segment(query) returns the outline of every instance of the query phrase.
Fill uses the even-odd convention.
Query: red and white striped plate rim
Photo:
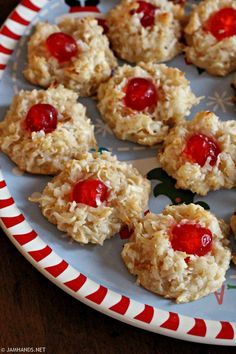
[[[51,281],[71,295],[89,306],[103,313],[126,323],[157,333],[180,339],[203,343],[222,345],[236,345],[236,323],[225,321],[215,321],[198,318],[187,317],[177,313],[165,311],[136,301],[93,281],[75,269],[55,253],[51,247],[49,247],[31,227],[23,215],[17,207],[8,189],[5,181],[0,171],[0,222],[5,232],[11,241],[30,263],[34,266]],[[49,3],[49,0],[23,0],[10,15],[3,25],[0,30],[0,80],[9,60],[19,40],[28,26],[40,10]]]

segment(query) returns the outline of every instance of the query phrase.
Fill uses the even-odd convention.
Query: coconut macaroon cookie
[[[175,68],[170,68],[163,64],[147,63],[141,63],[137,66],[133,67],[127,65],[117,68],[112,77],[105,83],[100,86],[98,92],[98,107],[103,118],[108,124],[118,138],[135,142],[143,145],[147,145],[151,146],[163,141],[170,127],[181,121],[185,116],[189,115],[192,106],[199,103],[200,99],[192,93],[189,82],[185,77],[184,73]]]
[[[88,150],[96,145],[96,141],[94,135],[94,128],[86,115],[86,108],[81,104],[77,102],[77,94],[61,85],[56,88],[50,88],[47,90],[20,91],[14,98],[4,120],[0,124],[0,149],[4,152],[17,164],[20,169],[31,173],[44,174],[57,174],[69,159],[76,158],[78,154]]]
[[[74,19],[69,18],[64,20],[58,25],[46,23],[37,23],[35,32],[30,39],[28,46],[28,65],[24,73],[26,79],[33,83],[46,88],[53,83],[61,83],[68,88],[72,89],[77,92],[82,96],[90,96],[95,93],[100,83],[107,80],[111,74],[112,69],[117,66],[117,62],[112,52],[109,48],[108,38],[103,33],[103,28],[97,24],[97,20],[90,18]]]
[[[158,156],[161,167],[171,176],[177,180],[176,188],[188,189],[201,195],[205,195],[211,190],[217,190],[221,188],[225,188],[230,189],[236,186],[236,121],[231,121],[221,122],[215,114],[210,112],[199,112],[192,121],[184,121],[180,124],[171,130],[164,143],[163,149]]]
[[[235,236],[236,236],[236,213],[233,213],[235,214],[231,217],[230,224],[231,228]]]
[[[231,253],[228,247],[228,238],[229,229],[223,221],[219,220],[212,214],[201,207],[194,204],[187,205],[183,204],[178,206],[167,206],[162,213],[157,215],[150,213],[135,224],[135,228],[130,240],[124,246],[122,253],[122,257],[130,273],[137,276],[137,283],[149,290],[166,298],[174,298],[178,304],[196,300],[215,291],[220,288],[225,278],[225,274],[230,265]]]
[[[142,213],[147,206],[150,189],[150,183],[146,178],[142,177],[136,169],[124,162],[119,162],[116,157],[107,152],[102,153],[86,154],[80,156],[79,160],[71,160],[66,166],[64,170],[49,183],[47,185],[40,198],[32,200],[39,202],[43,214],[51,223],[56,224],[58,229],[65,232],[76,241],[84,244],[91,243],[102,245],[105,239],[110,238],[120,230],[123,224],[131,224],[135,218],[141,217]]]
[[[161,62],[170,60],[182,51],[183,46],[180,42],[181,34],[181,22],[184,17],[184,11],[183,6],[176,5],[166,0],[149,0],[145,1],[123,0],[120,4],[113,9],[108,13],[107,20],[109,30],[107,34],[111,42],[113,50],[120,58],[132,63],[137,63],[140,61],[148,62],[153,60]]]
[[[190,17],[189,22],[185,29],[185,32],[188,46],[185,50],[187,60],[199,67],[207,70],[210,74],[215,75],[223,76],[236,69],[236,4],[235,0],[205,0],[195,7]]]
[[[232,216],[230,220],[230,225],[234,235],[236,238],[236,211]],[[232,261],[236,266],[236,253],[235,251],[232,255]]]

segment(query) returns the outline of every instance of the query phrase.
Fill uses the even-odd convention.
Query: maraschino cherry
[[[141,13],[142,15],[140,22],[141,24],[144,28],[153,26],[155,21],[155,12],[158,8],[153,5],[152,4],[145,1],[137,1],[137,2],[139,6],[137,9],[132,11],[131,14],[138,13],[138,14]]]
[[[58,112],[55,107],[51,106],[53,105],[40,103],[32,106],[28,112],[25,121],[26,126],[31,132],[35,132],[43,130],[46,133],[50,133],[55,130],[57,126],[58,116]]]
[[[47,48],[52,56],[56,58],[59,62],[64,62],[69,61],[78,54],[78,47],[76,42],[74,38],[71,36],[65,33],[61,32],[57,32],[52,34],[47,38],[46,43]]]
[[[220,41],[226,38],[236,35],[236,9],[230,8],[223,8],[218,11],[212,14],[206,22],[204,26],[204,29],[209,32],[219,41]]]
[[[181,223],[174,226],[171,231],[170,240],[172,247],[175,251],[181,251],[190,254],[198,256],[203,256],[210,252],[212,248],[212,241],[213,237],[211,232],[209,229],[205,228],[198,224],[191,224],[185,223],[181,224]]]
[[[214,139],[203,134],[194,134],[187,140],[185,148],[183,152],[184,155],[190,160],[195,163],[198,163],[201,167],[205,165],[206,161],[208,160],[210,165],[213,166],[216,164],[218,156],[221,152],[220,148],[218,144]]]
[[[107,200],[109,193],[108,188],[103,182],[98,179],[86,179],[88,180],[83,180],[75,184],[75,185],[72,192],[72,200],[76,202],[76,203],[80,203],[85,204],[92,207],[97,207],[103,202]]]
[[[125,105],[130,108],[137,111],[142,111],[146,109],[147,108],[154,108],[156,105],[158,100],[158,96],[156,87],[153,82],[149,79],[143,78],[133,78],[128,81],[128,82],[125,88],[125,92],[126,94],[124,100]]]

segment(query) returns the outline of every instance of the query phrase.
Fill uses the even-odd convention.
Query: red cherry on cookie
[[[58,112],[52,105],[48,104],[44,104],[40,103],[40,104],[33,105],[28,112],[25,121],[26,126],[31,132],[35,132],[43,130],[45,133],[49,133],[55,130],[57,126],[58,116]]]
[[[211,231],[209,229],[205,228],[198,224],[190,224],[187,223],[183,224],[178,224],[173,227],[171,231],[170,240],[172,247],[175,251],[181,251],[190,254],[199,256],[203,256],[210,252],[212,248],[212,239],[213,239]]]
[[[47,48],[52,56],[56,58],[59,62],[64,62],[69,61],[78,54],[78,47],[76,42],[74,38],[71,36],[65,33],[61,32],[57,32],[52,34],[47,38],[46,43]]]
[[[75,184],[75,185],[72,192],[72,200],[76,202],[76,203],[80,203],[85,204],[92,207],[97,207],[103,202],[107,200],[108,196],[108,187],[101,181],[97,179],[86,179],[88,180],[83,180]]]
[[[131,14],[136,13],[141,13],[142,15],[140,22],[141,24],[144,28],[153,26],[154,25],[155,17],[155,12],[158,8],[153,5],[152,4],[145,1],[139,1],[137,2],[139,6],[135,11],[134,9],[131,13]]]
[[[212,138],[202,134],[194,134],[187,140],[185,148],[183,152],[186,157],[192,161],[192,162],[197,163],[201,166],[204,166],[207,160],[208,159],[209,159],[209,163],[212,167],[216,164],[218,156],[221,152],[220,148],[216,141]]]
[[[209,32],[219,41],[220,41],[226,38],[236,35],[236,9],[230,8],[223,8],[218,11],[212,14],[208,20],[206,22],[204,26],[204,29]]]
[[[158,100],[158,96],[156,87],[150,79],[142,78],[133,78],[128,81],[128,82],[125,88],[125,92],[126,94],[124,100],[125,105],[130,108],[137,111],[142,111],[147,108],[154,108],[156,105]]]

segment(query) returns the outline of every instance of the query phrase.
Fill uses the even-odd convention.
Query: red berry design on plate
[[[107,200],[108,196],[109,193],[108,188],[103,182],[97,179],[86,179],[88,180],[83,180],[75,184],[75,185],[72,192],[72,200],[76,202],[76,203],[80,203],[85,204],[92,207],[97,207],[102,203]]]
[[[153,5],[152,4],[145,1],[139,1],[137,2],[139,6],[136,10],[133,10],[130,14],[139,13],[137,14],[142,13],[142,18],[141,16],[140,22],[141,24],[144,28],[153,26],[154,25],[155,17],[155,13],[158,8]]]
[[[212,250],[212,241],[213,237],[211,232],[209,229],[205,228],[198,224],[190,224],[186,223],[184,224],[178,224],[173,227],[171,231],[170,239],[172,247],[175,251],[181,251],[190,254],[198,256],[204,256]]]
[[[108,31],[109,30],[106,19],[100,18],[98,18],[97,21],[99,26],[103,27],[103,32],[105,35]]]
[[[126,94],[124,100],[125,105],[130,108],[137,111],[142,111],[146,109],[147,108],[151,108],[153,109],[157,105],[158,97],[156,86],[154,84],[150,79],[142,78],[133,78],[128,81],[128,82],[125,88],[125,92]]]
[[[119,234],[121,239],[129,239],[131,236],[134,230],[132,229],[130,230],[128,226],[129,225],[123,225],[120,230]]]
[[[149,209],[144,212],[144,216],[145,216],[150,213],[150,210]]]
[[[205,165],[206,162],[209,158],[209,163],[212,167],[216,164],[218,156],[221,152],[220,148],[217,142],[212,138],[202,134],[194,134],[187,140],[185,148],[183,152],[186,157],[190,160],[195,163],[198,163],[201,167]]]
[[[26,126],[31,132],[35,132],[43,130],[46,133],[50,133],[55,130],[57,126],[58,116],[58,111],[52,106],[53,105],[40,103],[40,104],[33,105],[28,112],[25,120]]]
[[[57,32],[52,34],[47,38],[46,43],[47,48],[52,56],[56,58],[59,62],[64,62],[69,61],[78,54],[78,47],[76,42],[74,38],[71,36],[65,33],[61,32]]]
[[[236,9],[230,8],[223,8],[218,11],[212,14],[208,20],[206,22],[204,26],[204,29],[209,32],[219,41],[220,41],[226,38],[236,35]]]

